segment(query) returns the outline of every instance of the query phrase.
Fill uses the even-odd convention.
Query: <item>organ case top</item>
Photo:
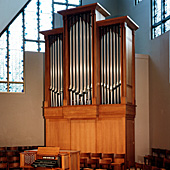
[[[62,28],[42,32],[45,36],[46,41],[45,88],[45,107],[60,107],[76,105],[76,106],[87,105],[114,104],[130,104],[135,105],[135,69],[134,56],[135,52],[134,45],[134,31],[139,27],[127,16],[104,20],[105,17],[111,15],[97,3],[93,4],[88,5],[58,12],[63,16],[64,27]]]
[[[111,14],[100,5],[100,4],[96,3],[57,12],[63,16],[63,28],[59,28],[41,32],[45,37],[45,43],[46,47],[45,56],[45,91],[44,112],[44,116],[46,120],[46,143],[49,147],[59,143],[61,148],[67,145],[67,149],[77,149],[82,151],[86,151],[123,153],[127,154],[126,160],[134,161],[134,134],[135,102],[135,32],[138,28],[137,24],[127,16],[108,19],[104,19]],[[95,146],[94,150],[82,148],[75,144],[76,148],[73,147],[74,140],[72,137],[72,122],[80,119],[80,125],[82,120],[95,120],[96,126],[93,126],[95,135],[94,140]],[[104,120],[101,124],[107,120],[115,122],[118,118],[122,119],[120,124],[115,124],[115,126],[119,126],[123,125],[121,135],[122,133],[122,139],[115,137],[116,139],[121,141],[114,144],[116,149],[107,150],[102,144],[102,140],[97,139],[100,136],[105,134],[99,134],[98,127],[98,120]],[[62,137],[52,137],[54,124],[54,122],[67,121],[68,119],[69,136],[67,142],[63,142]],[[112,141],[107,144],[112,146]],[[52,138],[58,139],[53,142]],[[110,135],[114,136],[117,132]],[[88,143],[92,143],[90,139]]]

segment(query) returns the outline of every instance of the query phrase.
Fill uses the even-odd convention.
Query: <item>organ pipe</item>
[[[52,107],[62,106],[63,104],[63,51],[62,53],[63,47],[63,39],[62,34],[58,34],[60,35],[50,36],[50,82],[51,106]]]
[[[70,66],[70,83],[69,87],[70,95],[70,105],[81,105],[92,104],[92,25],[91,27],[92,21],[92,16],[88,13],[81,13],[83,14],[79,14],[71,16],[70,15],[69,22],[69,48],[70,54],[69,58]]]
[[[121,102],[121,95],[120,91],[121,85],[121,74],[120,49],[120,29],[119,25],[114,25],[110,26],[100,27],[100,42],[101,40],[100,47],[101,51],[100,52],[100,57],[101,63],[100,61],[101,79],[100,77],[101,83],[101,104],[120,104]]]

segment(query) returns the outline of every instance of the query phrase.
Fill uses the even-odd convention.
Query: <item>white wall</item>
[[[137,104],[136,110],[135,129],[135,158],[136,162],[142,162],[144,161],[143,156],[149,154],[149,56],[147,55],[140,54],[136,54],[135,59],[135,65],[136,85],[136,106]]]
[[[43,64],[44,57],[43,53],[36,53],[26,52],[25,59],[25,81],[26,89],[25,93],[15,94],[4,93],[6,94],[0,94],[0,146],[35,146],[39,145],[40,146],[44,145],[44,125],[43,112],[42,108],[43,104],[42,105],[44,91],[43,90],[43,76],[44,62]]]
[[[0,20],[0,32],[3,31],[3,30],[13,18],[20,10],[25,4],[28,0],[0,0],[0,17],[1,15]]]

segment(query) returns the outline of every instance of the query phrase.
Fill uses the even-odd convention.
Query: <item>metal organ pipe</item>
[[[51,106],[53,106],[53,90],[52,92],[53,88],[53,38],[51,38],[50,41],[50,88],[51,102]]]
[[[85,23],[87,16],[86,18],[86,14],[83,14],[83,36],[84,34],[83,39],[83,50],[84,54],[83,52],[84,58],[84,68],[83,66],[84,72],[84,86],[83,90],[84,104],[86,105],[87,90],[87,81],[86,83],[87,79],[87,73],[86,69],[87,65],[87,56],[86,58],[87,54],[87,43],[86,45],[87,32],[86,21]]]
[[[76,105],[91,104],[92,102],[92,50],[92,15],[91,17],[89,13],[81,13],[83,14],[73,15],[75,16],[70,16],[69,20],[69,38],[70,58],[69,56],[70,62],[70,84],[69,88],[70,92],[70,105]]]
[[[73,83],[72,79],[74,78],[72,78],[73,72],[73,62],[72,58],[73,54],[73,43],[72,45],[73,41],[73,37],[72,39],[73,31],[73,30],[71,26],[72,26],[72,18],[70,21],[69,27],[70,25],[70,85],[69,89],[70,93],[70,105],[72,105],[73,97],[72,97]]]
[[[62,35],[58,34],[60,35],[50,36],[50,82],[51,100],[51,107],[53,107],[62,106],[63,104],[63,54],[62,49],[63,51],[62,44],[63,39]]]
[[[80,57],[79,52],[79,17],[77,14],[76,19],[76,93],[77,101],[76,102],[78,106],[79,104],[79,85],[80,81],[79,76],[79,70],[80,66],[79,61]]]
[[[89,14],[87,14],[87,89],[88,95],[87,104],[91,103],[90,102],[90,51],[89,50],[90,42],[89,37],[90,39],[89,34],[90,30],[89,29]]]
[[[83,26],[82,19],[82,15],[80,15],[79,20],[79,27],[80,33],[79,31],[80,35],[80,94],[79,92],[80,100],[80,105],[83,105],[83,41],[82,43],[83,39],[82,40],[83,33],[82,35],[83,31]]]
[[[107,44],[106,42],[107,48],[107,64],[106,62],[107,68],[107,72],[106,70],[107,76],[107,87],[106,85],[107,91],[107,100],[106,104],[109,104],[110,102],[110,89],[109,91],[110,87],[110,61],[109,56],[110,58],[109,54],[110,56],[109,46],[110,48],[110,43],[109,39],[110,37],[109,32],[109,28],[108,26],[106,32],[107,30],[107,38],[106,36],[107,40]]]
[[[92,77],[93,79],[92,73],[93,75],[92,70],[92,47],[93,49],[92,44],[92,39],[93,39],[92,35],[93,37],[92,32],[92,21],[93,23],[92,18],[93,20],[92,14],[90,14],[90,23],[89,21],[90,25],[89,24],[90,28],[90,104],[92,104]]]
[[[73,63],[73,90],[72,88],[73,94],[73,105],[76,105],[76,96],[75,92],[76,88],[76,56],[75,49],[76,45],[75,40],[76,36],[75,32],[76,34],[75,25],[75,16],[73,16],[73,29],[72,27],[73,31],[73,35],[72,33],[73,41],[73,59],[72,57]]]
[[[104,44],[103,42],[104,47],[103,45],[104,50],[104,54],[103,59],[104,57],[104,64],[103,62],[104,66],[104,75],[103,73],[104,79],[103,77],[104,81],[104,87],[103,85],[104,89],[104,104],[106,104],[106,94],[107,96],[106,89],[106,82],[107,84],[106,79],[106,58],[107,54],[105,53],[107,53],[106,48],[106,28],[104,28]]]
[[[105,103],[104,102],[104,79],[103,78],[104,74],[104,70],[103,65],[104,67],[103,63],[104,61],[103,62],[104,50],[103,48],[104,46],[103,42],[104,44],[104,39],[102,38],[104,38],[103,34],[104,36],[104,31],[102,27],[100,33],[101,31],[101,63],[100,61],[101,65],[100,63],[101,71],[101,79],[100,77],[101,83],[101,104]]]
[[[59,37],[55,36],[55,63],[54,67],[55,71],[54,74],[54,79],[55,79],[54,83],[55,91],[54,89],[55,97],[55,106],[59,106],[58,102],[59,104],[58,96],[57,91],[58,93],[58,80],[59,82],[58,77],[58,70],[59,72],[58,67],[58,56],[59,58],[58,53],[59,49],[58,48],[58,38]]]
[[[110,52],[109,50],[110,54],[110,85],[109,83],[110,91],[110,104],[113,104],[113,47],[112,49],[113,45],[113,33],[112,35],[113,30],[112,27],[109,27],[110,41]]]
[[[61,82],[61,86],[60,88],[61,90],[60,89],[61,97],[61,106],[63,106],[63,46],[62,39],[62,35],[60,35],[60,67],[61,65],[60,70],[61,72],[60,73],[61,77],[60,75]]]
[[[100,42],[101,50],[100,54],[101,53],[100,57],[101,63],[100,68],[101,66],[101,104],[117,104],[121,103],[121,96],[120,92],[121,80],[121,75],[120,50],[120,38],[119,25],[114,25],[110,26],[100,27],[100,38],[101,44]]]

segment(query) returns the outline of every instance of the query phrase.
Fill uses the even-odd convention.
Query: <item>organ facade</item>
[[[92,4],[58,12],[63,16],[63,28],[59,28],[42,32],[45,37],[46,48],[45,55],[45,88],[44,115],[46,128],[45,132],[46,146],[57,146],[63,149],[79,150],[82,152],[94,152],[126,154],[126,160],[134,162],[135,157],[134,125],[134,121],[136,112],[135,97],[135,31],[139,27],[127,16],[109,19],[104,19],[111,14],[103,8],[99,3]]]

